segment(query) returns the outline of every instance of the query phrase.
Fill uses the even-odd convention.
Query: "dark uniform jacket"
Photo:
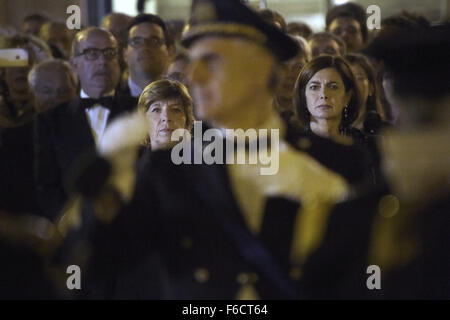
[[[264,217],[260,232],[256,235],[249,230],[235,196],[226,165],[219,164],[207,165],[173,165],[169,150],[147,153],[142,159],[134,198],[109,225],[93,220],[92,206],[86,206],[83,214],[90,225],[87,232],[92,254],[85,283],[84,298],[149,298],[190,299],[233,299],[239,297],[257,297],[265,299],[294,299],[304,297],[300,284],[303,263],[293,262],[290,257],[297,221],[302,211],[302,203],[282,197],[270,197],[266,199]],[[297,131],[289,130],[286,139],[292,147],[303,136]],[[152,264],[147,268],[143,267],[150,259]]]

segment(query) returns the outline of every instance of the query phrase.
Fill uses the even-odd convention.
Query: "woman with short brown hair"
[[[149,131],[148,144],[152,150],[165,149],[173,147],[178,141],[171,141],[172,132],[181,128],[191,131],[194,123],[193,106],[192,99],[188,92],[187,88],[180,82],[173,80],[165,79],[153,82],[144,89],[139,99],[138,108],[145,113],[149,124]]]

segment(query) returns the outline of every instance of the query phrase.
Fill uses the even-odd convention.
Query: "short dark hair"
[[[292,34],[297,32],[302,34],[300,35],[306,39],[313,33],[313,32],[311,28],[308,24],[301,22],[291,22],[287,24],[287,33]]]
[[[368,38],[368,31],[366,23],[366,13],[364,9],[361,5],[351,2],[349,2],[342,5],[336,6],[329,10],[326,16],[326,30],[329,30],[329,27],[333,21],[337,18],[343,17],[347,17],[352,18],[357,21],[360,25],[361,30],[364,42],[366,42]]]
[[[27,15],[23,20],[23,22],[35,21],[42,22],[42,23],[50,20],[45,16],[40,14],[29,14],[31,15]]]
[[[264,9],[259,12],[262,18],[267,22],[274,25],[277,21],[280,25],[282,31],[286,33],[287,31],[287,25],[285,20],[283,16],[279,13],[273,10],[268,9]]]
[[[158,16],[159,15],[149,14],[139,14],[131,20],[127,27],[127,39],[128,41],[130,31],[133,27],[143,23],[146,23],[155,24],[161,27],[164,33],[164,37],[166,42],[167,47],[168,46],[172,44],[170,35],[169,35],[167,26],[163,19]]]
[[[294,101],[298,117],[298,119],[303,127],[308,130],[310,129],[310,114],[307,107],[306,96],[306,88],[307,84],[314,75],[321,70],[328,68],[334,68],[340,75],[344,84],[346,92],[353,89],[353,93],[347,108],[347,116],[345,117],[343,112],[340,128],[341,133],[347,131],[358,117],[360,106],[360,95],[353,74],[349,65],[342,57],[334,56],[319,56],[306,64],[299,75],[295,87]]]

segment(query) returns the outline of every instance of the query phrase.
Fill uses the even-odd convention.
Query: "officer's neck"
[[[255,94],[254,101],[244,102],[238,112],[231,112],[219,118],[213,119],[211,122],[214,127],[221,128],[237,129],[239,128],[245,130],[252,128],[261,128],[262,125],[270,120],[274,113],[273,102],[273,96],[269,95],[262,95],[258,97]]]

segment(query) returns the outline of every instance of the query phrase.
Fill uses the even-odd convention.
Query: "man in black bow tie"
[[[37,184],[40,205],[44,215],[52,219],[57,217],[67,198],[67,189],[65,185],[65,178],[73,169],[75,160],[88,149],[94,148],[101,138],[109,121],[119,114],[125,111],[130,111],[138,104],[135,98],[116,95],[115,91],[120,77],[117,42],[111,33],[99,28],[89,28],[78,33],[73,41],[71,64],[80,81],[81,88],[80,97],[39,116],[36,122],[36,152]]]

